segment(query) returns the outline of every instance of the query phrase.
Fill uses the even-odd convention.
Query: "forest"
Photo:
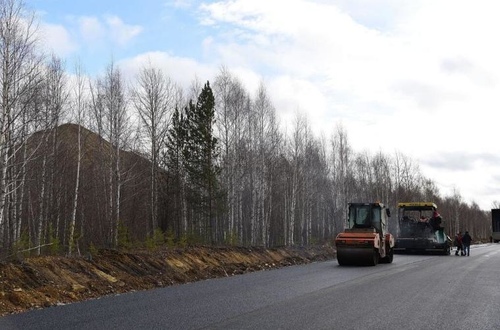
[[[194,79],[189,89],[183,89],[161,68],[146,64],[132,82],[126,81],[119,66],[111,61],[99,76],[90,77],[78,63],[69,71],[64,60],[54,55],[42,53],[36,18],[17,0],[0,1],[0,82],[1,86],[0,141],[0,249],[2,258],[21,252],[29,254],[79,254],[101,247],[118,248],[149,247],[162,244],[175,245],[200,244],[254,246],[301,246],[331,243],[336,234],[344,229],[347,203],[381,201],[394,211],[388,229],[397,235],[397,202],[431,201],[437,204],[447,232],[452,237],[457,230],[468,230],[476,241],[489,239],[491,212],[480,209],[476,202],[465,202],[457,190],[451,197],[442,195],[433,179],[425,177],[412,157],[400,152],[389,154],[379,151],[356,151],[350,146],[348,131],[339,123],[326,137],[317,135],[305,116],[297,113],[292,130],[285,131],[280,125],[279,112],[275,107],[263,82],[256,91],[248,91],[237,76],[222,65],[217,75],[203,82]]]

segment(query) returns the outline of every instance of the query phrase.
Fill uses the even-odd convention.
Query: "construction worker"
[[[462,238],[463,250],[464,255],[465,255],[469,256],[470,252],[470,245],[472,241],[472,239],[467,230],[465,233]]]
[[[458,256],[460,251],[462,256],[464,255],[463,247],[463,243],[462,238],[463,240],[460,230],[456,235],[454,240],[454,244],[457,248],[455,255]]]
[[[432,226],[433,230],[437,230],[441,229],[442,218],[440,214],[436,211],[434,211],[432,216],[428,221],[431,226]]]

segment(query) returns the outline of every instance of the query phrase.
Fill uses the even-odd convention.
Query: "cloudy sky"
[[[44,37],[43,45],[66,60],[68,67],[79,60],[90,75],[98,74],[113,60],[131,77],[146,60],[160,66],[177,82],[187,87],[196,76],[202,81],[213,80],[223,64],[253,92],[263,80],[284,125],[298,113],[306,114],[315,132],[329,137],[338,124],[344,125],[354,150],[391,154],[401,152],[417,161],[424,175],[434,180],[446,196],[458,191],[465,202],[475,201],[482,209],[490,209],[493,202],[500,200],[500,62],[500,21],[497,16],[500,9],[500,3],[494,0],[463,1],[459,0],[249,0],[216,1],[176,0],[25,0],[28,7],[37,12]]]

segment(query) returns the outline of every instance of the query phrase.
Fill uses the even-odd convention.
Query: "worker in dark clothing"
[[[429,225],[430,224],[434,231],[438,230],[442,228],[441,224],[442,222],[442,218],[440,214],[436,211],[434,211],[432,216],[428,221]]]
[[[465,254],[468,256],[469,256],[470,252],[470,245],[472,241],[472,239],[468,232],[469,231],[466,231],[462,238],[463,249]]]
[[[454,245],[455,245],[457,249],[455,253],[458,257],[459,253],[461,253],[462,257],[464,254],[463,245],[461,232],[459,231],[456,235],[454,241]]]

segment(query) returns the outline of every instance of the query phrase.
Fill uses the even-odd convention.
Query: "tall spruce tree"
[[[186,131],[188,135],[184,148],[184,157],[190,190],[189,199],[190,205],[194,216],[193,221],[198,224],[199,233],[207,240],[213,243],[217,242],[216,231],[217,225],[216,216],[218,189],[217,178],[219,171],[217,164],[218,150],[216,137],[214,135],[213,129],[215,122],[215,101],[213,93],[207,80],[197,100],[196,105],[191,101],[185,109],[186,115]]]
[[[187,224],[186,215],[184,211],[185,205],[185,176],[183,156],[184,145],[187,138],[184,115],[178,111],[180,110],[176,107],[172,116],[171,124],[167,134],[166,163],[170,178],[168,186],[169,194],[172,198],[171,208],[168,214],[174,218],[173,225],[176,236],[178,239],[187,229]]]

